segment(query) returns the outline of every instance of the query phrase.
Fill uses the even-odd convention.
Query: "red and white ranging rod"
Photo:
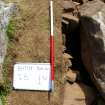
[[[50,3],[50,23],[51,21],[50,26],[51,24],[50,29],[51,29],[50,32],[51,32],[50,35],[50,46],[51,48],[50,49],[51,53],[50,51],[51,57],[51,72],[52,86],[52,91],[54,91],[54,31],[53,18],[53,1],[51,0]]]

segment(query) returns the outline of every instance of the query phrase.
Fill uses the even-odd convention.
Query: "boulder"
[[[88,71],[94,83],[99,91],[105,100],[105,4],[103,2],[99,1],[92,1],[83,5],[80,9],[80,32],[81,46],[81,50],[82,58],[84,65]]]

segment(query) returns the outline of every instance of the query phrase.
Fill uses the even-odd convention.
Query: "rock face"
[[[7,36],[6,35],[6,28],[9,22],[9,19],[15,8],[14,4],[11,3],[7,4],[3,3],[5,2],[0,1],[0,84],[1,84],[3,80],[2,79],[2,74],[1,70],[2,68],[2,64],[3,64],[6,53],[7,46],[8,40]]]
[[[80,11],[81,15],[80,20],[81,29],[80,34],[81,44],[82,58],[83,62],[91,77],[97,88],[100,92],[104,99],[105,99],[105,4],[100,1],[92,1],[90,2],[85,4],[81,7]]]

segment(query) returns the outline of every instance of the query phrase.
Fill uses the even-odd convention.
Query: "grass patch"
[[[3,67],[3,71],[4,85],[4,90],[3,94],[6,95],[10,92],[11,88],[11,86],[12,86],[10,81],[8,77],[10,69],[13,69],[11,68],[12,62],[12,56],[11,55],[7,55],[4,62]]]
[[[8,77],[9,77],[9,73],[12,68],[13,62],[13,57],[11,52],[11,48],[13,51],[12,47],[13,49],[13,42],[12,42],[8,44],[8,50],[7,51],[8,53],[5,58],[3,66],[3,74],[4,84],[0,89],[0,97],[2,101],[2,103],[3,105],[7,105],[7,102],[6,97],[9,93],[10,91],[11,93],[12,88],[12,84]]]
[[[13,60],[12,54],[11,52],[11,55],[9,51],[5,58],[3,66],[3,75],[4,83],[3,87],[0,88],[0,97],[2,101],[3,105],[7,105],[7,102],[6,97],[12,89],[12,84],[8,77],[9,77],[9,72],[12,68],[13,63],[11,62],[13,62],[12,58]],[[8,46],[11,46],[7,49],[10,51],[12,47],[12,46],[11,42]]]
[[[3,75],[4,83],[2,87],[0,87],[0,97],[2,101],[2,104],[4,105],[8,105],[6,97],[9,93],[10,92],[12,91],[12,84],[9,77],[9,72],[11,71],[13,64],[13,56],[14,44],[12,40],[14,39],[15,33],[15,25],[16,27],[14,19],[10,19],[9,23],[7,27],[6,33],[9,40],[9,42],[7,48],[7,54],[4,60],[3,67],[2,66],[3,70],[3,73],[2,71]]]
[[[14,38],[15,32],[15,27],[16,25],[14,19],[10,19],[9,23],[7,27],[6,33],[8,37],[9,40],[12,40]]]

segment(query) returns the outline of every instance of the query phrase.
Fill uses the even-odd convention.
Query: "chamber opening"
[[[65,53],[66,53],[70,54],[73,58],[74,59],[70,59],[72,63],[72,67],[71,68],[72,70],[76,70],[79,71],[81,80],[81,82],[85,83],[86,85],[93,86],[93,84],[91,80],[90,76],[84,66],[81,58],[81,51],[80,36],[80,29],[79,25],[76,21],[72,20],[71,19],[68,23],[70,24],[64,24],[66,23],[62,22],[62,30],[63,40],[63,44],[66,48]]]

